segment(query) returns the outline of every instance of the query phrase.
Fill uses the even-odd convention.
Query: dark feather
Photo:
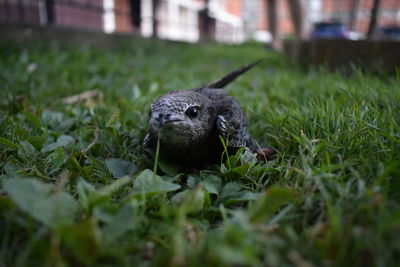
[[[243,66],[236,70],[226,75],[220,79],[207,85],[202,87],[203,88],[214,88],[218,89],[219,88],[223,88],[230,83],[236,79],[237,77],[246,72],[253,67],[261,62],[264,59],[260,59],[250,64]]]

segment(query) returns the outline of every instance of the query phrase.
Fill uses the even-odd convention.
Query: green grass
[[[323,69],[303,72],[286,65],[279,54],[273,54],[256,45],[226,46],[212,44],[192,45],[139,40],[130,44],[123,44],[117,49],[93,48],[51,43],[33,44],[24,47],[9,43],[0,43],[0,265],[8,266],[79,265],[114,266],[136,266],[140,264],[199,265],[334,266],[395,266],[400,259],[400,77],[377,76],[356,71],[349,77]],[[146,131],[147,115],[150,103],[158,96],[169,90],[191,88],[208,83],[236,68],[259,58],[267,58],[264,62],[226,88],[241,104],[248,116],[250,132],[262,147],[268,144],[279,151],[276,160],[258,164],[250,153],[241,151],[220,165],[195,173],[177,174],[171,166],[159,165],[157,174],[153,173],[154,162],[140,145]],[[62,103],[63,98],[94,89],[101,91],[104,99],[68,105]]]

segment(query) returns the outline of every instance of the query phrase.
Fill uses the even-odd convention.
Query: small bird
[[[232,72],[213,83],[194,89],[171,91],[161,96],[152,103],[149,116],[148,131],[143,141],[143,146],[154,151],[157,146],[158,138],[160,143],[160,157],[168,161],[184,167],[202,167],[206,165],[220,162],[222,153],[224,149],[219,136],[224,138],[231,154],[243,146],[263,158],[272,156],[274,152],[271,148],[259,149],[247,130],[246,117],[238,102],[222,89],[236,78],[258,64],[261,60],[242,67]]]

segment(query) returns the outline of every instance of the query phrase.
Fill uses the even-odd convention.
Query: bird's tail
[[[237,78],[237,77],[246,72],[253,67],[261,62],[264,59],[260,59],[252,63],[241,67],[226,75],[220,79],[211,83],[207,85],[202,87],[203,88],[214,88],[218,89],[219,88],[223,88]]]

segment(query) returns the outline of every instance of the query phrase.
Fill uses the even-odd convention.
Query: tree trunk
[[[205,3],[205,8],[200,12],[199,17],[200,21],[199,22],[201,28],[200,31],[201,38],[205,40],[209,40],[212,39],[212,28],[211,30],[212,23],[212,19],[209,14],[209,0],[206,0]]]
[[[51,25],[54,23],[54,0],[45,0],[46,18],[46,24]]]
[[[20,21],[25,22],[25,10],[23,2],[21,0],[17,0],[17,4],[18,16]]]
[[[267,3],[268,27],[272,36],[272,40],[271,45],[272,49],[276,50],[280,50],[281,48],[281,38],[279,29],[278,18],[278,11],[277,0],[265,0],[267,1]]]
[[[130,14],[131,22],[135,29],[135,30],[140,29],[141,23],[141,0],[130,0]]]
[[[297,42],[305,37],[304,13],[304,9],[303,5],[302,0],[288,0],[289,5],[294,29],[294,32]]]
[[[357,16],[358,16],[360,0],[352,0],[351,5],[351,9],[349,25],[349,30],[351,30],[352,31],[357,29]]]
[[[158,22],[157,11],[159,6],[160,0],[152,0],[152,4],[153,26],[153,37],[158,37]]]
[[[373,5],[371,12],[371,16],[369,26],[367,35],[367,39],[372,39],[376,28],[378,12],[379,12],[380,0],[374,0]]]

